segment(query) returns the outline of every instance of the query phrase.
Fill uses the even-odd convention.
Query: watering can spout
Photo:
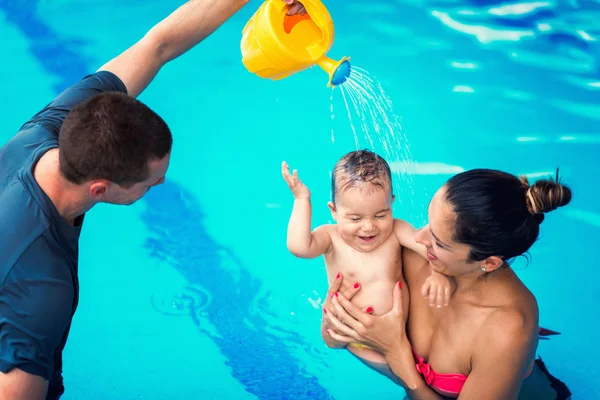
[[[282,79],[313,66],[317,65],[329,75],[328,86],[336,86],[345,82],[350,75],[351,68],[348,56],[340,60],[336,61],[327,56],[327,52],[331,49],[334,37],[334,29],[333,22],[327,9],[319,0],[306,0],[302,1],[307,13],[290,16],[286,14],[290,6],[282,0],[266,0],[247,23],[243,30],[241,43],[242,61],[247,70],[262,78],[275,80]]]
[[[336,61],[326,56],[323,56],[316,61],[317,65],[325,71],[329,75],[329,79],[328,86],[337,86],[343,84],[347,80],[350,75],[351,70],[351,66],[348,57],[344,57],[340,60]]]

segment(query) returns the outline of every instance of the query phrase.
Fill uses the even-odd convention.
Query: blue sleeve
[[[115,91],[127,93],[125,85],[116,75],[108,71],[101,71],[87,76],[80,81],[65,90],[21,127],[20,131],[0,149],[0,161],[17,165],[31,163],[30,157],[39,153],[38,151],[44,152],[52,148],[58,147],[58,138],[63,121],[70,110],[78,104],[102,92]]]
[[[74,297],[74,290],[64,281],[49,278],[37,277],[30,277],[3,284],[0,288],[0,371],[7,373],[14,368],[18,368],[30,374],[40,376],[47,380],[51,379],[53,371],[55,351],[60,344],[69,325]]]
[[[34,125],[42,125],[53,137],[50,139],[58,139],[58,135],[63,122],[69,111],[75,106],[102,92],[117,91],[127,93],[124,83],[114,74],[108,71],[100,71],[85,77],[80,81],[66,89],[51,102],[21,127],[22,131]]]

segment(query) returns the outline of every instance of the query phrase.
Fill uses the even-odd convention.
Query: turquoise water
[[[371,147],[358,116],[352,114],[353,132],[341,92],[326,88],[326,74],[315,68],[278,82],[261,80],[242,68],[239,46],[242,27],[260,3],[251,3],[206,41],[165,68],[140,98],[166,119],[175,135],[173,160],[166,184],[150,192],[148,198],[130,207],[100,206],[87,216],[81,240],[81,299],[65,354],[65,399],[325,399],[400,398],[403,391],[344,352],[326,349],[319,338],[320,304],[327,288],[322,260],[297,260],[285,250],[285,233],[293,199],[279,172],[282,159],[295,168],[313,193],[314,224],[326,223],[330,171],[339,156],[356,147]],[[453,173],[475,167],[490,167],[534,176],[550,173],[559,165],[565,182],[573,186],[575,199],[567,208],[552,213],[544,222],[542,235],[531,251],[531,263],[518,262],[514,267],[539,300],[542,325],[563,334],[541,342],[539,352],[552,373],[567,383],[578,400],[600,398],[600,390],[594,386],[600,347],[596,339],[598,290],[595,250],[600,230],[598,153],[600,149],[600,50],[599,5],[593,2],[539,2],[531,3],[362,1],[328,3],[336,25],[336,41],[330,55],[336,58],[347,55],[383,87],[403,131],[397,132],[395,168],[397,200],[395,214],[418,225],[425,221],[425,206],[435,191]],[[3,92],[0,139],[3,144],[30,117],[60,91],[129,46],[175,7],[174,3],[154,0],[125,2],[89,0],[81,4],[68,0],[38,1],[0,0],[1,82]],[[375,138],[373,150],[384,153],[381,140]]]

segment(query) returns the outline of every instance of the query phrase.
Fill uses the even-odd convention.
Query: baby
[[[391,310],[393,285],[399,281],[403,282],[401,246],[414,250],[426,258],[426,248],[414,240],[415,229],[405,221],[393,218],[392,213],[393,194],[390,167],[383,158],[368,150],[358,150],[344,155],[335,165],[332,177],[332,200],[328,204],[335,224],[321,225],[311,232],[311,206],[309,189],[299,180],[296,169],[291,175],[286,161],[282,163],[282,175],[293,193],[295,200],[288,227],[287,244],[289,251],[297,257],[314,258],[324,255],[329,285],[339,272],[346,278],[359,283],[361,288],[351,302],[362,309],[371,306],[367,311],[375,315],[382,315]],[[439,306],[448,302],[450,294],[450,281],[444,275],[434,272],[427,280],[422,290],[423,295],[435,300]],[[382,362],[382,356],[374,350],[358,345],[347,348],[355,355],[374,362]],[[404,312],[408,313],[408,295],[404,303]],[[327,328],[322,325],[322,333]]]

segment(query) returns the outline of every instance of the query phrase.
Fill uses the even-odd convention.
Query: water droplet
[[[403,131],[399,117],[394,111],[392,103],[379,82],[364,69],[354,66],[347,81],[338,87],[345,106],[357,149],[361,148],[361,141],[366,139],[370,148],[374,149],[376,144],[382,148],[383,152],[382,156],[391,163],[398,162],[410,162],[412,158],[408,139]],[[394,192],[399,193],[405,190],[412,190],[414,179],[414,173],[405,171],[391,171],[401,179],[393,179],[395,187]],[[411,202],[412,207],[413,196],[406,196]],[[397,196],[401,200],[405,196]]]

